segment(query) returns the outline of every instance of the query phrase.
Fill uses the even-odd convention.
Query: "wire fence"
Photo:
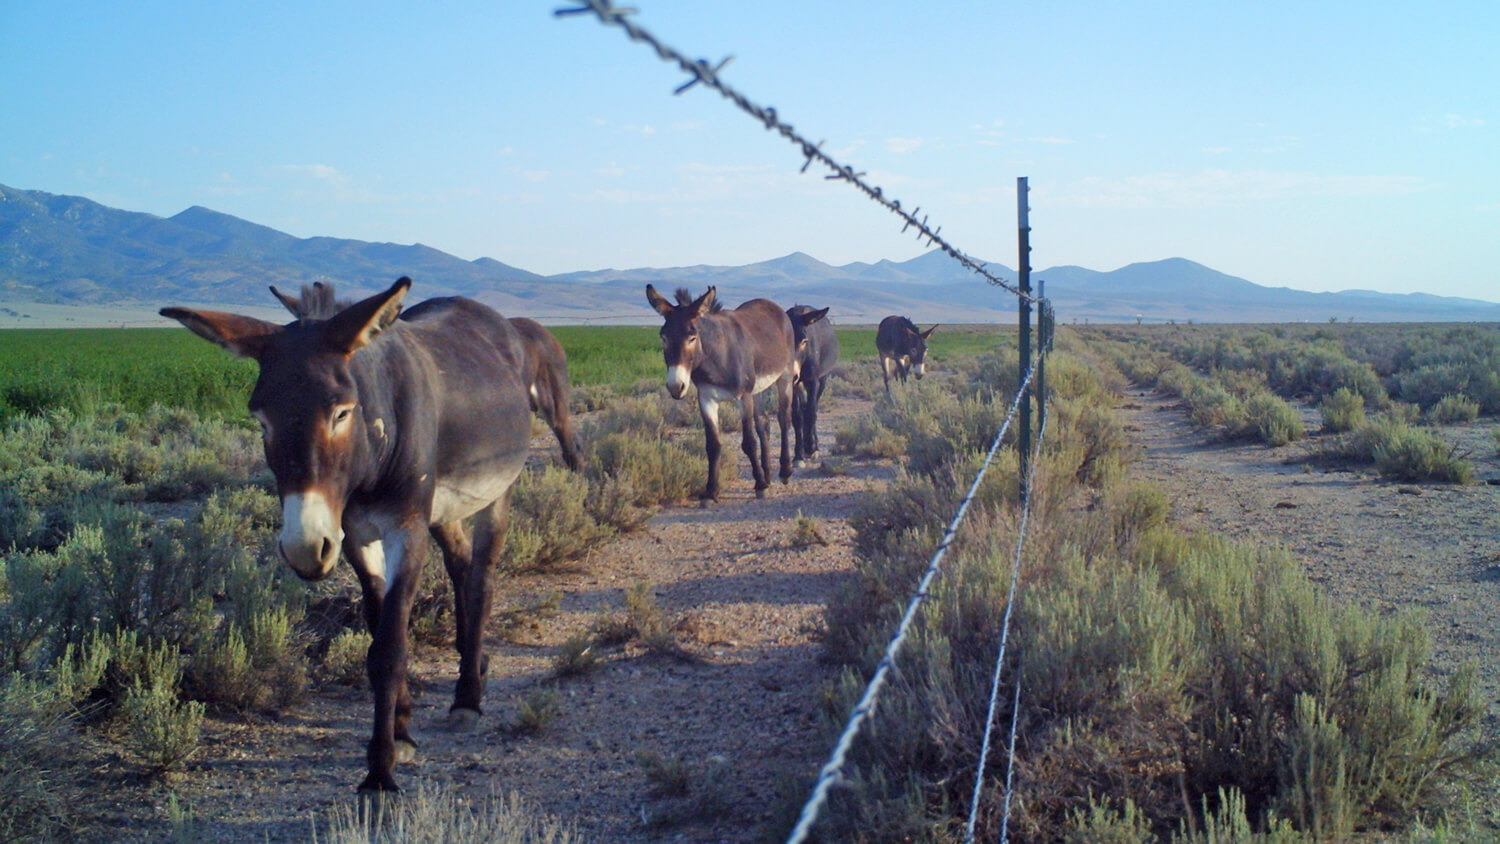
[[[1039,322],[1050,319],[1051,303],[1025,289],[1027,243],[1022,225],[1022,286],[1015,285],[989,271],[983,263],[969,257],[941,236],[941,227],[929,228],[927,215],[919,217],[920,207],[905,210],[898,199],[888,198],[880,187],[869,184],[853,166],[840,163],[822,150],[823,142],[814,143],[781,119],[773,107],[758,105],[726,83],[719,75],[732,57],[711,65],[708,61],[690,59],[627,18],[636,10],[613,5],[612,0],[581,0],[583,5],[555,10],[558,17],[593,14],[602,24],[620,27],[631,40],[649,45],[664,62],[675,63],[692,77],[673,92],[678,95],[699,84],[718,92],[763,125],[799,147],[805,159],[802,173],[815,161],[833,171],[826,178],[846,181],[904,221],[902,232],[915,228],[919,236],[992,284],[1012,293],[1022,303],[1039,305]],[[841,777],[856,738],[875,713],[883,689],[919,612],[941,570],[942,563],[1013,421],[1023,407],[1022,424],[1027,427],[1034,377],[1045,360],[1049,345],[1044,341],[1038,350],[1036,367],[1029,360],[1030,309],[1022,307],[1022,380],[1010,401],[1009,409],[966,493],[937,546],[898,625],[864,691],[852,711],[787,840],[791,844],[806,841],[827,802],[831,789]],[[997,702],[1028,519],[1031,485],[1038,459],[1028,459],[1021,480],[1022,507],[1008,597],[968,824],[968,841],[972,841]],[[1020,702],[1020,683],[1017,675],[1010,727],[1010,738],[1004,789],[1003,839],[1008,822],[1017,720]],[[1046,414],[1042,414],[1034,453],[1038,458]]]
[[[975,771],[975,780],[966,827],[965,844],[972,844],[978,815],[999,695],[1019,579],[1025,536],[1031,508],[1031,493],[1045,433],[1047,419],[1044,414],[1039,422],[1034,450],[1022,488],[1022,509],[1017,530],[1017,536],[995,667],[992,674],[990,694],[980,752]],[[1000,840],[1004,842],[1007,837],[1013,764],[1021,685],[1019,661],[1014,677],[1014,702],[1011,716]],[[1043,357],[1048,353],[1044,345],[1042,352]]]

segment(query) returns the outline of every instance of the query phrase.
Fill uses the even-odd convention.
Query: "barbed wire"
[[[987,765],[1001,676],[1003,669],[1019,579],[1021,561],[1030,510],[1031,496],[1045,432],[1047,419],[1045,413],[1039,421],[1036,441],[1022,491],[1022,507],[1018,528],[1010,581],[997,657],[992,679],[984,733],[975,773],[975,781],[965,833],[964,844],[972,844],[981,796],[984,771]],[[1009,815],[1011,774],[1013,770],[1016,726],[1020,697],[1021,673],[1018,661],[1015,676],[1015,694],[1010,729],[1009,752],[1007,757],[1001,835],[1001,842],[1005,842]],[[1046,350],[1042,349],[1042,357],[1046,357]]]
[[[940,570],[942,561],[948,550],[1010,425],[1017,413],[1023,397],[1027,396],[1035,369],[1031,367],[1027,372],[1012,401],[1008,412],[955,515],[947,527],[898,625],[896,634],[888,645],[860,700],[854,708],[829,760],[822,768],[812,794],[800,813],[798,822],[787,840],[789,844],[804,842],[827,799],[829,791],[841,772],[854,739],[867,719],[873,715],[881,691],[920,607],[930,594],[929,589]]]
[[[636,9],[614,6],[612,0],[581,0],[582,6],[555,10],[554,14],[560,17],[593,13],[603,24],[619,26],[634,41],[643,42],[652,47],[662,61],[673,62],[694,77],[673,91],[678,95],[700,83],[715,90],[762,124],[769,131],[773,130],[800,148],[805,158],[801,171],[805,173],[815,159],[833,172],[824,178],[847,181],[875,201],[904,220],[903,232],[915,226],[919,240],[924,239],[987,281],[1019,297],[1035,302],[1039,299],[987,270],[987,265],[966,255],[941,236],[941,225],[934,229],[928,226],[928,214],[918,218],[920,206],[909,211],[903,208],[899,200],[887,198],[881,188],[870,184],[853,166],[840,163],[822,149],[824,141],[814,142],[796,132],[793,126],[782,121],[773,107],[758,105],[720,79],[719,73],[734,58],[730,56],[713,65],[703,59],[693,60],[657,39],[653,34],[626,18]]]

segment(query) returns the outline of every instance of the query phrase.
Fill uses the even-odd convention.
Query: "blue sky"
[[[1101,270],[1179,255],[1261,284],[1315,290],[1366,288],[1500,300],[1500,2],[1076,3],[639,0],[636,21],[682,52],[712,60],[735,55],[723,78],[909,206],[918,205],[960,250],[1015,266],[1015,177],[1030,178],[1034,267],[1074,264]],[[673,97],[684,75],[593,17],[553,18],[561,2],[338,2],[94,3],[0,0],[0,182],[167,216],[200,204],[303,237],[321,235],[430,245],[468,259],[487,256],[540,274],[613,267],[745,264],[801,250],[829,263],[909,259],[925,249],[893,217],[848,186],[800,169],[799,151],[702,86]]]

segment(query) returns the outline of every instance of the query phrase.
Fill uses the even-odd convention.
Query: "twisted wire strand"
[[[1004,664],[1019,577],[1022,555],[1030,511],[1031,493],[1045,433],[1047,419],[1045,414],[1039,422],[1037,437],[1025,482],[1022,511],[1019,522],[1009,588],[995,667],[992,677],[985,727],[977,766],[964,840],[965,844],[973,844],[984,773],[990,748],[1001,677]],[[1011,774],[1013,770],[1016,721],[1019,706],[1021,677],[1018,663],[1015,678],[1015,699],[1010,728],[1001,840],[1005,840],[1009,814]]]
[[[788,844],[798,844],[805,841],[846,761],[847,755],[860,728],[872,716],[897,654],[903,646],[919,608],[929,595],[929,587],[940,571],[942,561],[952,543],[984,476],[989,468],[1013,419],[1016,415],[1022,398],[1026,396],[1035,370],[1034,366],[1027,373],[1013,398],[1006,417],[990,446],[974,479],[936,549],[919,584],[900,621],[895,635],[886,648],[881,660],[840,736],[830,759],[822,768],[812,794],[800,813],[798,822],[788,839]]]
[[[782,121],[773,107],[758,105],[720,79],[719,73],[732,59],[732,55],[713,65],[704,59],[693,60],[659,40],[651,33],[626,18],[636,9],[615,6],[611,0],[581,0],[583,6],[557,9],[554,14],[560,17],[593,13],[604,25],[614,25],[622,28],[631,40],[646,43],[664,61],[676,64],[693,78],[673,91],[678,95],[699,83],[715,90],[762,124],[769,131],[775,130],[785,139],[799,147],[806,160],[802,172],[815,160],[833,172],[825,178],[848,181],[870,198],[904,220],[903,232],[915,226],[919,240],[926,239],[929,246],[936,246],[958,262],[990,283],[1028,301],[1040,301],[1038,297],[1021,291],[1017,286],[990,272],[985,264],[966,255],[940,235],[941,227],[929,228],[927,214],[918,219],[919,206],[907,212],[898,200],[887,198],[880,187],[869,184],[852,166],[841,164],[822,150],[822,141],[815,144],[795,131],[793,126]]]

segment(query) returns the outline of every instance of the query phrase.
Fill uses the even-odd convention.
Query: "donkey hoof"
[[[414,762],[417,756],[417,745],[412,740],[399,738],[395,740],[395,762],[399,764],[405,764]]]
[[[762,487],[757,487],[755,490],[755,495],[757,499],[762,499],[766,498],[766,488]]]
[[[803,457],[799,457],[793,461],[793,466],[800,469],[807,467],[807,462]]]
[[[377,777],[374,773],[370,773],[358,787],[357,792],[361,798],[377,801],[389,796],[394,796],[402,791],[391,776]]]
[[[460,707],[456,707],[449,712],[447,724],[450,731],[462,733],[474,732],[478,727],[480,716],[480,712],[474,709]]]

